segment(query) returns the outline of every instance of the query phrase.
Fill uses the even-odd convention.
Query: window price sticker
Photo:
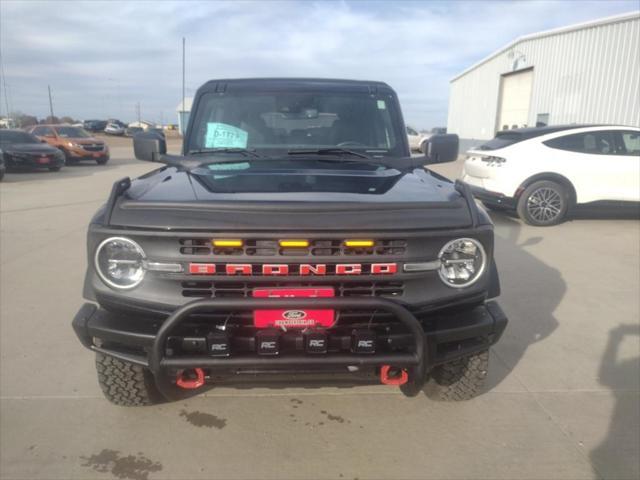
[[[207,123],[207,129],[205,139],[205,148],[247,148],[248,132],[234,126],[222,123]]]

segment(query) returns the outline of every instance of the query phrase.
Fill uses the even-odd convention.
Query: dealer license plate
[[[327,328],[333,325],[335,317],[335,311],[332,309],[270,309],[266,310],[254,310],[254,326],[258,328],[267,328],[272,327],[283,328],[302,328],[323,327]],[[336,296],[332,287],[305,287],[303,288],[258,288],[253,290],[253,298],[328,298]]]

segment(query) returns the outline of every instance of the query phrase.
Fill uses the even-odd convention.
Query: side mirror
[[[133,144],[135,157],[140,160],[153,162],[158,161],[160,156],[166,154],[167,149],[166,146],[166,141],[161,135],[156,132],[145,132],[136,134],[133,138]]]
[[[426,140],[425,156],[426,154],[425,165],[452,162],[456,160],[458,156],[459,144],[459,139],[457,134],[438,134],[430,137]]]

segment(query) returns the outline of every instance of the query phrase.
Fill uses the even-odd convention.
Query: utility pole
[[[52,97],[50,85],[48,85],[49,104],[50,108],[51,122],[54,122],[54,114],[52,101]]]
[[[187,128],[184,124],[185,110],[185,48],[186,40],[183,36],[182,43],[182,106],[180,114],[180,124],[183,131]]]

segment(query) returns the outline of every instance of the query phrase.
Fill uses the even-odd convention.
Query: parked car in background
[[[494,209],[515,209],[520,217],[530,225],[545,226],[558,224],[577,206],[616,208],[631,207],[637,209],[640,205],[640,129],[635,127],[604,125],[596,126],[578,125],[516,129],[498,132],[495,138],[469,152],[462,175],[462,181],[470,185],[474,195],[488,207]]]
[[[428,139],[434,135],[439,135],[447,133],[447,129],[443,127],[436,127],[432,128],[430,132],[419,132],[415,129],[407,125],[407,134],[411,150],[414,151],[418,151],[422,153],[426,153],[426,146]]]
[[[117,123],[109,123],[105,128],[104,133],[109,135],[120,136],[124,135],[125,131],[125,127],[124,126]]]
[[[429,136],[419,132],[413,128],[407,125],[406,128],[407,135],[411,151],[422,151],[421,148],[422,145],[426,140]]]
[[[31,128],[29,131],[42,140],[46,141],[50,145],[60,150],[64,154],[67,164],[73,164],[83,160],[92,160],[101,165],[106,164],[110,157],[109,149],[105,142],[92,136],[83,129],[67,125],[39,125]]]
[[[64,163],[64,156],[60,150],[42,142],[33,135],[22,130],[2,129],[0,132],[0,155],[2,158],[2,167],[0,167],[0,177],[3,176],[6,169],[19,168],[46,168],[52,171],[59,171]]]
[[[104,131],[107,125],[107,121],[97,120],[85,120],[83,123],[84,129],[89,132],[95,133]]]

